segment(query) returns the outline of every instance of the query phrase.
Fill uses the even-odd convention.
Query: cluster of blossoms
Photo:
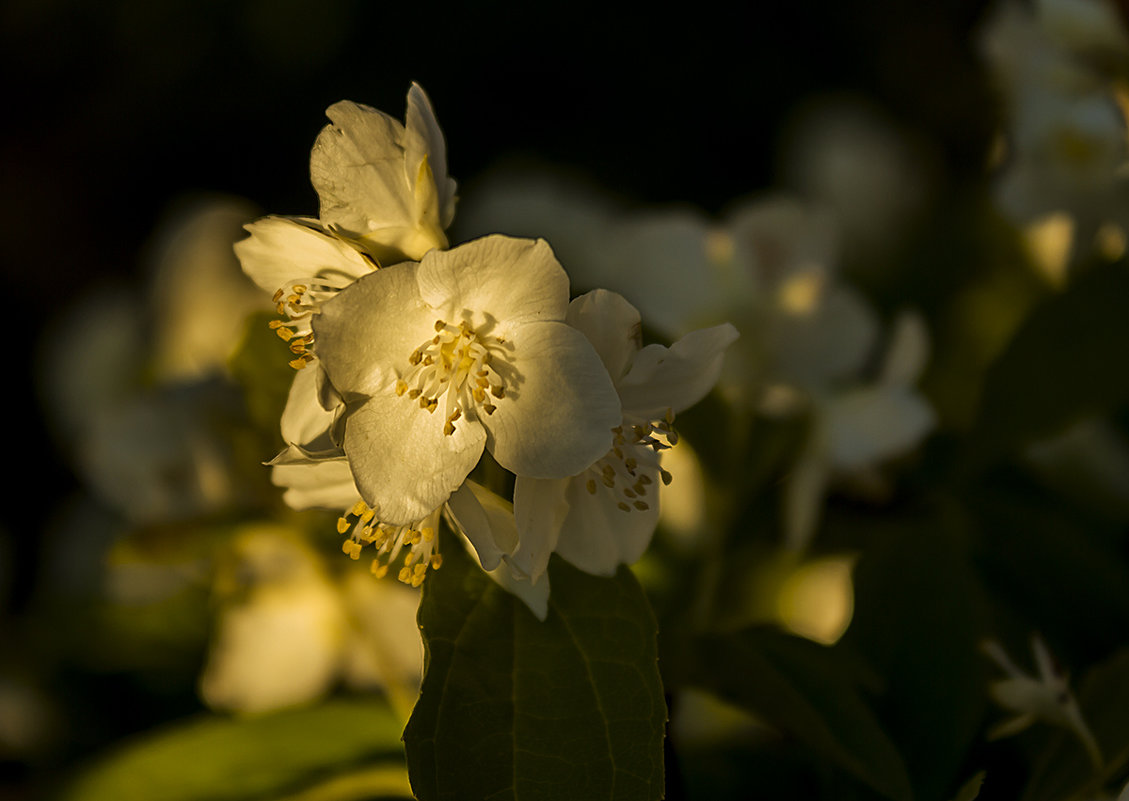
[[[573,279],[582,286],[602,284],[631,296],[651,327],[667,338],[690,337],[697,326],[733,320],[742,335],[728,355],[718,386],[733,418],[749,426],[766,419],[806,419],[808,432],[782,483],[782,533],[788,546],[802,551],[815,535],[827,486],[838,481],[880,498],[887,492],[882,466],[915,448],[935,425],[935,414],[916,386],[929,355],[929,337],[920,316],[906,309],[884,333],[874,308],[839,272],[844,224],[831,205],[783,195],[743,201],[719,221],[689,208],[628,209],[598,192],[561,177],[526,172],[517,176],[502,174],[480,184],[476,197],[469,198],[462,222],[475,231],[497,224],[512,232],[546,231],[573,271]],[[741,454],[747,444],[732,436],[730,446]]]
[[[737,335],[728,323],[691,333],[669,347],[641,346],[639,314],[624,298],[601,289],[569,302],[569,279],[546,241],[490,235],[449,248],[446,230],[454,217],[455,183],[447,176],[445,144],[425,92],[412,85],[404,124],[372,108],[348,102],[335,103],[311,153],[311,179],[321,201],[318,219],[269,216],[246,226],[250,236],[235,246],[245,272],[273,297],[280,318],[271,325],[290,346],[296,373],[281,423],[286,448],[272,461],[274,482],[286,488],[284,498],[293,508],[328,507],[343,510],[338,523],[345,553],[356,559],[371,545],[373,572],[416,586],[442,562],[437,533],[441,516],[475,548],[483,567],[544,617],[548,597],[547,562],[553,550],[588,572],[608,575],[643,552],[656,525],[658,487],[670,478],[658,456],[674,440],[673,415],[702,398],[719,378],[724,351]],[[485,452],[516,477],[511,501],[468,479]]]

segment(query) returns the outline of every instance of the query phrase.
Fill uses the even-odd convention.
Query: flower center
[[[657,477],[667,486],[672,480],[672,475],[666,470],[651,463],[646,451],[649,449],[655,453],[668,449],[678,442],[678,436],[672,426],[674,415],[669,409],[665,419],[626,426],[622,425],[612,429],[614,436],[612,449],[587,470],[586,490],[594,496],[601,485],[618,496],[617,507],[625,512],[650,510],[647,496]]]
[[[443,402],[445,423],[444,435],[452,435],[455,430],[455,422],[472,410],[480,409],[490,415],[497,408],[490,400],[505,397],[505,382],[492,365],[496,359],[503,358],[502,337],[480,337],[465,320],[458,327],[438,319],[434,326],[436,335],[419,346],[408,357],[410,368],[395,385],[396,394],[418,401],[419,407],[433,413]]]
[[[371,545],[376,549],[371,569],[376,578],[383,578],[404,549],[408,551],[398,572],[398,580],[413,587],[419,587],[425,579],[428,568],[437,569],[442,565],[442,556],[437,551],[437,537],[438,511],[423,520],[410,525],[389,525],[376,521],[374,510],[363,501],[359,501],[337,520],[338,533],[343,534],[353,528],[350,536],[343,542],[342,551],[352,559],[358,560],[365,545]]]

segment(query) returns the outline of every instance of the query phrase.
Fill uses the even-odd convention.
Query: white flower
[[[445,249],[448,244],[444,231],[454,218],[456,183],[447,176],[445,143],[429,101],[422,89],[414,82],[409,92],[405,126],[380,111],[345,100],[326,110],[333,123],[321,131],[311,154],[311,180],[319,196],[321,224],[355,241],[382,265],[420,257],[433,248]]]
[[[991,640],[984,643],[981,650],[1008,674],[1006,678],[994,681],[989,688],[994,701],[1017,715],[992,729],[990,737],[995,738],[1013,735],[1040,721],[1068,729],[1078,737],[1094,765],[1099,768],[1102,764],[1102,758],[1097,744],[1082,716],[1081,711],[1069,687],[1068,677],[1059,669],[1042,639],[1036,635],[1032,640],[1032,649],[1038,670],[1038,677],[1033,677],[1018,668],[1011,660],[998,642]]]
[[[382,522],[405,525],[438,508],[462,483],[487,446],[500,465],[517,474],[546,478],[575,474],[606,451],[620,415],[619,401],[606,370],[584,336],[564,322],[568,304],[568,279],[545,242],[489,236],[447,251],[431,251],[419,262],[402,263],[369,274],[325,302],[313,322],[316,352],[334,388],[347,405],[341,443],[360,493]]]
[[[571,302],[566,320],[591,340],[619,392],[624,416],[615,428],[612,448],[569,478],[548,479],[518,473],[513,497],[519,540],[508,562],[534,583],[541,577],[554,550],[577,567],[597,575],[612,575],[619,564],[635,562],[647,547],[658,520],[660,483],[669,483],[670,475],[659,465],[659,452],[677,439],[671,427],[674,414],[694,404],[711,390],[719,375],[725,350],[738,336],[734,326],[726,324],[688,334],[669,348],[653,344],[640,350],[640,313],[618,294],[598,289]]]

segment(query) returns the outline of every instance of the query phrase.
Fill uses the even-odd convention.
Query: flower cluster
[[[483,566],[544,616],[549,583],[542,578],[553,550],[588,572],[606,574],[640,556],[656,526],[658,487],[671,476],[660,466],[660,453],[674,441],[673,415],[702,398],[719,378],[723,353],[737,334],[728,323],[689,334],[671,346],[641,346],[639,313],[620,296],[600,290],[570,302],[568,276],[545,240],[489,235],[449,248],[446,229],[454,215],[455,184],[446,174],[445,144],[426,94],[412,85],[405,124],[369,107],[346,102],[335,104],[311,154],[311,176],[320,199],[319,218],[267,217],[247,226],[250,236],[235,246],[245,272],[274,299],[279,318],[270,324],[289,345],[296,374],[281,423],[286,448],[272,461],[275,480],[293,507],[329,506],[343,510],[338,525],[347,555],[356,558],[371,544],[378,577],[393,569],[400,580],[417,587],[441,561],[437,531],[442,515],[473,545]],[[516,478],[512,502],[467,479],[485,454]]]

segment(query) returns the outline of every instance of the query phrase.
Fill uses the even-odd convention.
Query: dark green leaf
[[[499,588],[459,549],[451,548],[441,569],[427,580],[419,614],[428,656],[422,692],[404,735],[413,789],[421,800],[602,799],[653,801],[663,795],[662,741],[666,711],[657,664],[656,626],[648,603],[633,575],[625,568],[608,580],[584,574],[555,557],[549,569],[552,587],[547,620],[540,623],[519,600]]]
[[[856,652],[882,680],[881,690],[875,701],[875,710],[889,736],[898,744],[913,782],[915,797],[921,801],[949,798],[984,713],[987,666],[977,647],[985,633],[986,601],[961,544],[968,527],[958,509],[937,504],[910,519],[874,521],[875,534],[855,570],[855,612],[850,627],[839,646]]]
[[[1121,263],[1098,268],[1082,276],[1065,292],[1036,309],[989,371],[974,434],[975,464],[985,464],[1038,437],[1052,435],[1071,422],[1088,415],[1101,413],[1129,398],[1129,371],[1122,368],[1129,339],[1129,314],[1125,314],[1125,300],[1129,295],[1129,268]]]
[[[849,670],[832,649],[764,627],[754,627],[732,634],[702,638],[697,648],[699,660],[698,683],[783,732],[789,734],[821,756],[843,768],[890,799],[910,799],[913,793],[900,755],[858,693]]]
[[[399,724],[383,700],[341,699],[315,707],[289,710],[247,719],[203,715],[146,736],[93,764],[69,786],[61,797],[66,801],[235,801],[299,790],[328,776],[381,761],[403,764]]]

